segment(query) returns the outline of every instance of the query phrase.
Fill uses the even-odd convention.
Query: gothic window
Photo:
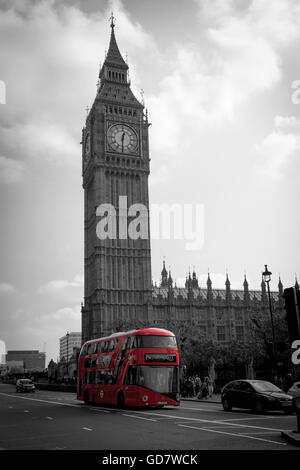
[[[243,325],[236,325],[236,339],[239,341],[243,341],[244,339],[244,329]]]
[[[219,325],[218,327],[217,325],[217,340],[221,342],[226,340],[226,337],[225,326],[223,326]]]
[[[242,321],[243,319],[243,317],[242,312],[238,311],[240,312],[235,312],[235,320],[238,321]]]

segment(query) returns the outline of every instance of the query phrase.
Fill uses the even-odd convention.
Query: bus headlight
[[[142,397],[142,401],[146,403],[148,401],[148,397],[149,396],[145,395]]]

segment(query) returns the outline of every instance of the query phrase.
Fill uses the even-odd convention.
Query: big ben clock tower
[[[82,166],[84,197],[84,232],[85,236],[84,269],[84,304],[82,308],[82,341],[110,334],[118,322],[134,326],[148,320],[152,302],[149,215],[148,179],[149,171],[148,120],[144,112],[144,106],[136,98],[131,90],[128,78],[128,66],[121,56],[114,33],[114,19],[112,15],[111,22],[111,34],[109,48],[99,75],[98,91],[82,132]],[[130,224],[130,208],[138,204],[146,209],[147,236],[132,238],[124,228]],[[107,215],[104,210],[99,212],[99,207],[112,208],[112,214],[115,215],[113,236],[99,237],[97,226],[102,219],[99,215]]]

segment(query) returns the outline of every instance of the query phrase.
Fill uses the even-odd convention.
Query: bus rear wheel
[[[122,391],[121,390],[118,394],[117,401],[118,407],[123,408],[125,407],[125,402],[124,395]]]

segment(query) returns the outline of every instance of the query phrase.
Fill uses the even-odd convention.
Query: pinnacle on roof
[[[163,268],[161,274],[163,276],[167,276],[168,275],[167,271],[165,267],[165,260],[163,260]]]

